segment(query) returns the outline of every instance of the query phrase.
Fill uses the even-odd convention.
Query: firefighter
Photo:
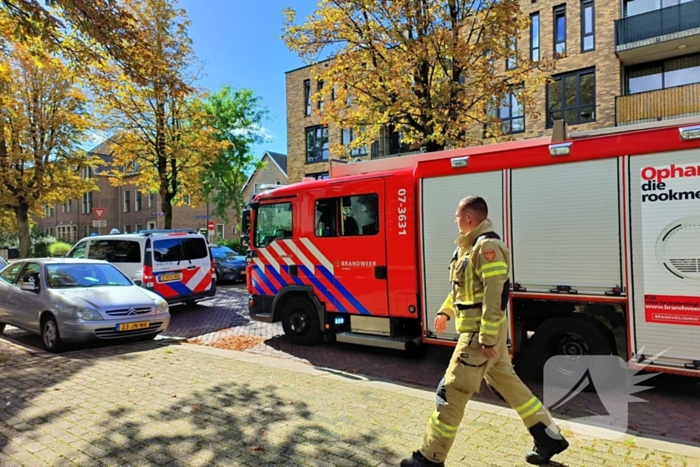
[[[452,291],[442,305],[434,323],[437,332],[445,331],[448,320],[454,320],[459,338],[445,375],[438,386],[436,394],[436,409],[429,418],[421,447],[401,463],[401,467],[443,466],[462,420],[467,402],[479,390],[483,379],[497,391],[518,414],[534,439],[534,446],[525,456],[528,463],[540,465],[548,463],[551,457],[565,450],[569,446],[547,410],[516,375],[511,362],[506,343],[508,326],[505,313],[510,287],[510,254],[505,245],[493,231],[486,202],[479,196],[470,196],[459,201],[455,221],[461,234],[456,241],[457,247],[449,268]]]

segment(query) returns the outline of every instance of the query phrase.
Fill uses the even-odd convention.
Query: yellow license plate
[[[160,275],[158,279],[161,283],[165,282],[180,281],[182,276],[180,273],[171,273],[169,274],[164,274]]]
[[[125,331],[142,329],[146,329],[150,326],[150,322],[148,321],[142,321],[144,322],[123,323],[118,325],[117,327],[117,331]]]

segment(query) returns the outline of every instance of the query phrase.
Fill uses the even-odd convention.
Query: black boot
[[[415,451],[412,455],[412,457],[403,459],[400,464],[400,467],[444,467],[444,462],[437,463],[427,460],[419,451]]]
[[[569,444],[560,433],[556,437],[550,436],[546,430],[546,426],[540,422],[529,429],[535,443],[534,448],[526,452],[526,461],[531,464],[540,465],[547,464],[553,456],[562,452],[568,448]]]

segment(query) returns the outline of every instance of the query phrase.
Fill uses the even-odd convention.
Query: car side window
[[[87,245],[87,241],[84,241],[75,246],[75,248],[66,256],[73,258],[85,259],[85,253]]]
[[[15,265],[9,266],[3,270],[0,274],[0,278],[9,283],[15,284],[19,273],[24,263],[16,263]]]
[[[27,263],[24,269],[21,271],[20,276],[18,281],[18,285],[22,285],[24,283],[32,283],[39,284],[39,278],[41,270],[41,266],[37,263]]]

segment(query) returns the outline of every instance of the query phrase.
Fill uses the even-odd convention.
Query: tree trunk
[[[175,196],[166,189],[161,188],[160,192],[161,198],[161,209],[163,213],[164,217],[164,229],[172,229],[172,200]]]
[[[31,251],[32,247],[31,240],[28,215],[29,207],[25,202],[20,202],[18,206],[14,207],[19,233],[19,242],[20,258],[27,258],[31,257]]]
[[[440,144],[439,144],[433,141],[430,141],[425,144],[426,150],[426,152],[432,152],[441,151],[445,149],[444,145]]]

